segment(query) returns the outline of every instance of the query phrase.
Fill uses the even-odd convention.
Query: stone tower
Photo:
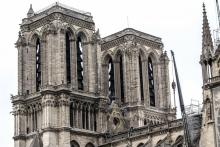
[[[203,3],[203,24],[202,45],[202,51],[200,59],[200,63],[202,67],[203,87],[203,101],[202,122],[201,137],[200,142],[200,146],[202,147],[211,146],[220,147],[220,141],[219,137],[220,133],[219,134],[220,128],[220,109],[219,111],[220,105],[220,52],[220,47],[219,45],[217,49],[214,49],[208,21],[205,6]]]
[[[56,3],[42,10],[35,13],[31,5],[26,17],[22,21],[19,36],[16,46],[18,50],[18,95],[12,97],[13,108],[13,112],[15,123],[15,131],[14,135],[15,147],[77,147],[81,146],[92,147],[104,144],[104,133],[117,133],[139,127],[146,126],[152,126],[174,120],[175,118],[175,110],[171,108],[169,74],[168,66],[169,60],[166,53],[163,49],[163,44],[160,38],[136,30],[131,28],[128,28],[104,38],[100,38],[99,31],[95,31],[95,25],[90,13],[71,8],[60,3]]]

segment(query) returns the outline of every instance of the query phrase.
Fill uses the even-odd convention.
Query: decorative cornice
[[[101,47],[102,51],[113,47],[118,46],[121,44],[128,42],[132,42],[132,44],[137,44],[137,43],[151,47],[157,49],[161,49],[163,48],[163,44],[161,40],[162,39],[157,37],[138,31],[131,28],[128,28],[121,31],[106,37],[102,39]]]
[[[55,12],[50,14],[44,16],[44,17],[34,20],[32,20],[32,18],[27,19],[26,21],[21,24],[21,31],[23,32],[32,31],[51,22],[54,20],[60,20],[67,23],[75,25],[80,27],[89,29],[90,30],[95,30],[94,23],[95,22],[91,22],[84,20],[76,18],[75,18],[71,16],[66,15],[59,12]]]

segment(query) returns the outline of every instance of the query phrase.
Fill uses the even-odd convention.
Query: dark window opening
[[[141,57],[139,54],[139,69],[140,83],[140,89],[141,97],[141,101],[144,101],[144,95],[143,86],[143,82],[142,69],[142,64]]]
[[[34,116],[34,112],[32,112],[32,133],[35,129],[35,125]]]
[[[26,128],[26,133],[29,134],[29,127]]]
[[[145,118],[144,123],[144,125],[147,125],[147,122]]]
[[[70,126],[73,127],[73,103],[71,103],[70,108]]]
[[[40,41],[38,37],[36,44],[36,91],[39,91],[40,90],[41,82],[41,54],[40,56],[41,52]]]
[[[115,94],[114,79],[114,66],[111,58],[110,58],[108,67],[109,77],[108,75],[109,81],[108,85],[109,83],[109,96],[114,96]]]
[[[81,38],[79,36],[77,39],[77,74],[78,88],[79,90],[83,90],[83,55],[82,53],[83,51]]]
[[[97,131],[97,127],[96,116],[96,112],[94,110],[94,131]]]
[[[123,63],[122,56],[121,54],[119,58],[120,60],[120,83],[121,97],[121,102],[124,103],[125,102],[124,95],[124,85],[123,72]]]
[[[153,64],[151,59],[149,56],[148,61],[148,73],[149,87],[150,102],[150,106],[155,106],[155,97],[154,82],[153,68]]]
[[[89,124],[88,115],[89,117],[88,109],[86,109],[85,113],[86,111],[86,129],[89,129]]]
[[[66,43],[66,73],[67,83],[71,83],[71,65],[70,58],[71,60],[70,46],[70,40],[69,35],[67,32],[65,37]]]
[[[92,143],[88,143],[88,145],[87,143],[85,147],[95,147]]]
[[[82,121],[83,129],[85,129],[85,108],[83,106],[82,113]]]
[[[141,143],[140,144],[139,143],[137,147],[144,147],[144,145],[145,144]]]
[[[35,110],[34,112],[35,116],[34,114],[35,118],[35,130],[39,129],[38,128],[38,124],[37,113]]]

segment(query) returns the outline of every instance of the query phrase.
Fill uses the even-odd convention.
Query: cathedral
[[[188,116],[187,122],[189,131],[190,146],[186,140],[184,119],[176,119],[176,108],[171,107],[171,98],[169,72],[169,60],[161,38],[130,28],[125,29],[102,38],[95,26],[91,13],[82,11],[56,2],[48,7],[36,12],[30,7],[26,18],[22,19],[18,39],[15,44],[18,52],[18,94],[11,97],[13,107],[14,125],[14,147],[220,147],[220,48],[215,48],[213,44],[205,8],[203,5],[203,24],[202,45],[200,61],[203,78],[203,107],[201,113]]]

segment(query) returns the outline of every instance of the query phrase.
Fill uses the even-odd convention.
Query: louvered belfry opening
[[[141,55],[139,55],[139,69],[140,83],[140,89],[141,97],[141,101],[144,101],[144,96],[143,85],[143,81],[142,70],[142,66]]]
[[[121,102],[124,103],[125,102],[124,93],[124,81],[123,77],[124,79],[123,74],[123,60],[122,55],[119,55],[119,59],[120,69],[120,83],[121,97]]]
[[[115,96],[115,92],[114,81],[114,66],[111,58],[109,59],[108,68],[108,80],[109,78],[108,83],[109,81],[108,85],[109,83],[109,96]]]
[[[154,82],[153,67],[152,59],[149,57],[148,60],[148,74],[149,88],[150,103],[150,106],[155,106],[155,97]]]
[[[38,38],[36,42],[36,91],[39,91],[40,90],[41,82],[41,50],[40,43],[40,39]]]
[[[82,52],[83,52],[82,44],[82,40],[80,36],[78,36],[77,39],[77,74],[78,88],[79,90],[83,90],[83,56]]]
[[[66,77],[67,83],[71,83],[71,56],[70,41],[70,37],[68,32],[67,31],[65,36],[66,50]]]

